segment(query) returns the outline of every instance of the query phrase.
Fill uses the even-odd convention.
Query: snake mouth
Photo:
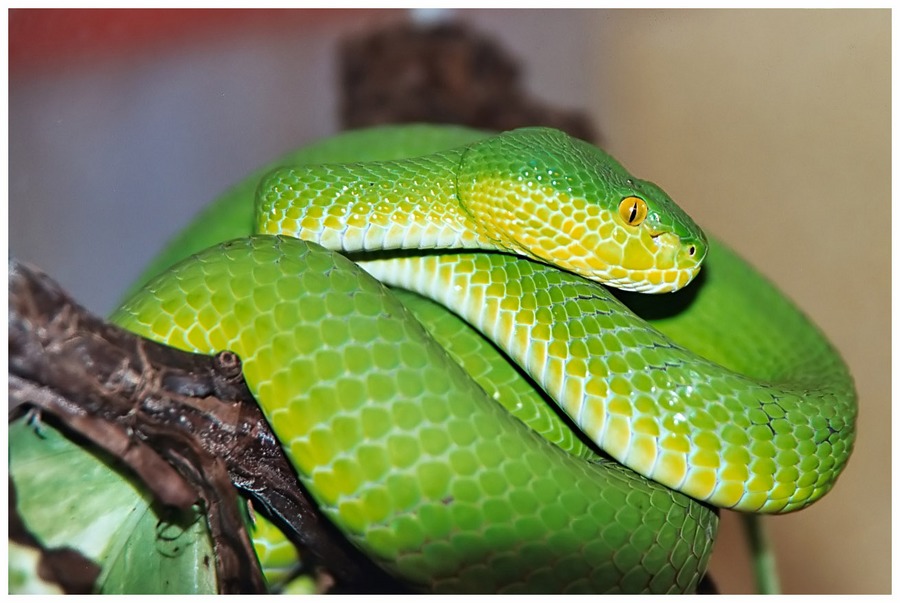
[[[695,277],[699,271],[706,252],[705,242],[684,238],[668,230],[651,230],[647,228],[643,248],[652,258],[644,266],[623,266],[626,278],[617,278],[611,285],[619,289],[650,294],[675,292],[689,284]]]
[[[648,270],[637,272],[633,272],[627,277],[623,279],[613,279],[606,283],[619,290],[648,294],[673,293],[687,286],[695,277],[699,271],[700,265],[690,268],[682,268],[666,270]]]

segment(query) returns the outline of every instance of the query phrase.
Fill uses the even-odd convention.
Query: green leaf
[[[32,426],[25,419],[9,424],[9,470],[16,489],[18,510],[28,530],[47,548],[69,546],[103,567],[96,585],[97,592],[123,594],[216,593],[216,580],[214,554],[204,515],[195,509],[180,513],[169,512],[153,502],[151,495],[124,470],[117,468],[109,456],[80,446],[49,425]],[[10,593],[28,592],[41,581],[34,575],[34,554],[25,547],[9,546]]]

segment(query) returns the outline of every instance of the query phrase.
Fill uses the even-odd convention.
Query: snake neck
[[[463,150],[453,150],[420,157],[394,161],[336,164],[307,165],[278,169],[264,178],[257,193],[257,233],[280,234],[315,242],[329,249],[348,253],[392,249],[492,249],[495,245],[481,233],[459,204],[457,193],[457,172]]]

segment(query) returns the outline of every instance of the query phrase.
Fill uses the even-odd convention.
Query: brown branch
[[[207,517],[215,549],[220,592],[265,592],[265,585],[243,522],[234,486],[246,492],[315,564],[325,568],[337,579],[338,587],[347,590],[395,590],[399,589],[346,541],[320,514],[302,490],[291,467],[242,378],[239,358],[227,351],[214,356],[190,354],[137,337],[94,316],[73,302],[47,275],[13,260],[9,266],[9,390],[11,405],[20,404],[53,416],[67,429],[110,453],[133,471],[161,503],[182,509],[201,501]]]
[[[421,122],[456,124],[497,131],[529,126],[553,126],[581,139],[598,142],[597,130],[585,113],[574,110],[563,110],[534,98],[525,87],[521,63],[494,39],[460,23],[449,22],[426,26],[410,24],[400,24],[348,38],[340,48],[341,120],[345,129],[379,124]]]

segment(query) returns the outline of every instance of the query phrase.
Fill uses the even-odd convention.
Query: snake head
[[[473,220],[482,235],[492,240],[499,248],[566,269],[580,275],[620,289],[657,293],[674,291],[687,285],[698,272],[709,245],[701,229],[655,184],[634,178],[617,161],[599,148],[549,128],[523,128],[472,144],[462,156],[456,188],[462,208]]]

